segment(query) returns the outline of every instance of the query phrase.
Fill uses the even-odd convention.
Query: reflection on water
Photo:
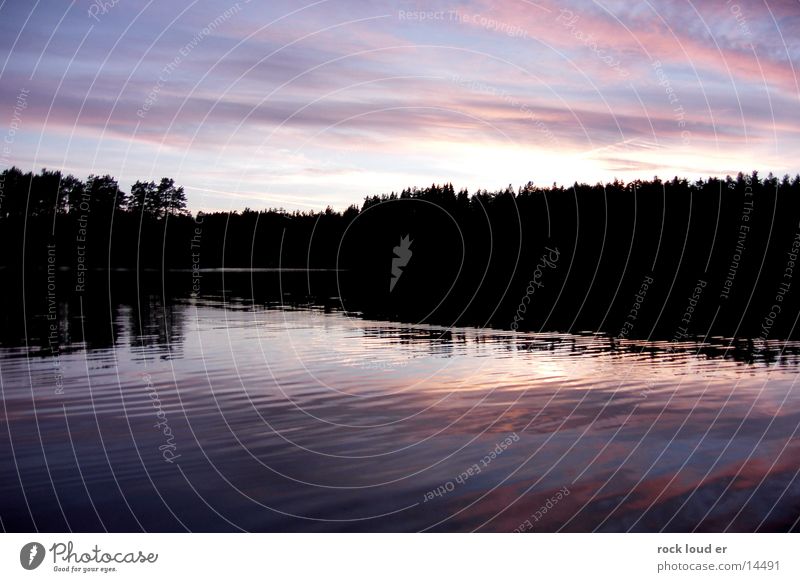
[[[137,530],[402,531],[412,530],[565,531],[797,530],[800,502],[797,429],[800,425],[800,391],[795,389],[799,345],[714,339],[704,343],[616,342],[595,335],[519,334],[473,329],[449,329],[369,321],[315,309],[273,309],[207,300],[158,301],[155,297],[90,317],[62,304],[55,343],[48,343],[46,316],[31,324],[25,343],[5,338],[0,353],[4,426],[0,434],[0,515],[5,530]]]

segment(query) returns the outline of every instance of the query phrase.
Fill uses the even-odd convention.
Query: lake
[[[373,321],[331,308],[287,307],[216,297],[167,297],[156,294],[134,303],[59,303],[54,343],[47,341],[47,312],[28,314],[26,341],[13,342],[6,336],[0,349],[3,411],[0,433],[0,518],[6,531],[776,531],[797,530],[800,517],[798,344],[711,338],[704,342],[618,341],[597,334],[533,333]]]

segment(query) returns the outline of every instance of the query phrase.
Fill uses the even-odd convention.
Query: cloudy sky
[[[7,0],[0,4],[0,167],[57,168],[84,177],[91,173],[112,173],[126,190],[135,179],[171,176],[186,187],[192,209],[284,208],[342,208],[368,195],[451,180],[456,187],[495,189],[531,181],[542,184],[680,175],[692,178],[755,169],[795,175],[800,169],[800,4],[797,0],[607,1],[530,1],[394,2],[377,0],[247,1]]]

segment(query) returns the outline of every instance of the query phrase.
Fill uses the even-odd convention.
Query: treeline
[[[771,339],[796,335],[798,307],[794,260],[800,245],[800,176],[762,177],[756,172],[693,182],[682,179],[544,186],[534,184],[470,193],[447,184],[367,197],[361,207],[353,206],[344,211],[288,212],[278,209],[189,214],[183,189],[167,178],[154,182],[138,182],[125,194],[111,176],[90,176],[85,182],[48,170],[35,175],[13,168],[2,173],[0,264],[43,271],[54,247],[54,262],[74,273],[80,256],[92,268],[144,269],[176,273],[172,278],[191,292],[193,272],[218,267],[316,269],[337,269],[327,280],[304,275],[256,286],[250,276],[242,294],[258,301],[331,302],[371,317],[446,324],[490,325],[510,330],[602,331],[616,338],[651,337],[678,339],[715,334]]]
[[[354,208],[342,214],[329,210],[317,213],[289,213],[277,208],[258,212],[248,209],[241,212],[189,213],[185,191],[170,178],[163,178],[158,181],[137,181],[128,192],[123,191],[114,177],[92,175],[83,181],[73,176],[45,169],[39,173],[23,172],[15,167],[0,173],[0,231],[1,235],[0,265],[10,267],[24,264],[31,269],[44,268],[49,248],[54,248],[58,267],[76,269],[79,257],[88,268],[134,269],[190,268],[197,263],[192,258],[202,251],[202,267],[278,267],[282,262],[295,266],[302,256],[294,245],[287,245],[285,250],[292,255],[289,259],[277,255],[284,228],[304,238],[316,225],[319,235],[327,236],[329,224],[336,223],[336,231],[341,233],[341,224],[358,211]],[[256,241],[258,253],[250,253]]]

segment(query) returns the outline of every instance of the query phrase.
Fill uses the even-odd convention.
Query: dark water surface
[[[532,334],[371,321],[324,309],[277,308],[208,299],[141,300],[136,306],[116,304],[99,323],[73,307],[60,305],[57,346],[46,342],[46,313],[32,318],[26,341],[15,344],[6,338],[0,351],[3,411],[0,432],[0,520],[7,531],[232,531],[472,531],[660,531],[783,531],[796,529],[800,512],[800,391],[797,387],[798,344],[715,339],[703,343],[619,342],[591,334]]]

